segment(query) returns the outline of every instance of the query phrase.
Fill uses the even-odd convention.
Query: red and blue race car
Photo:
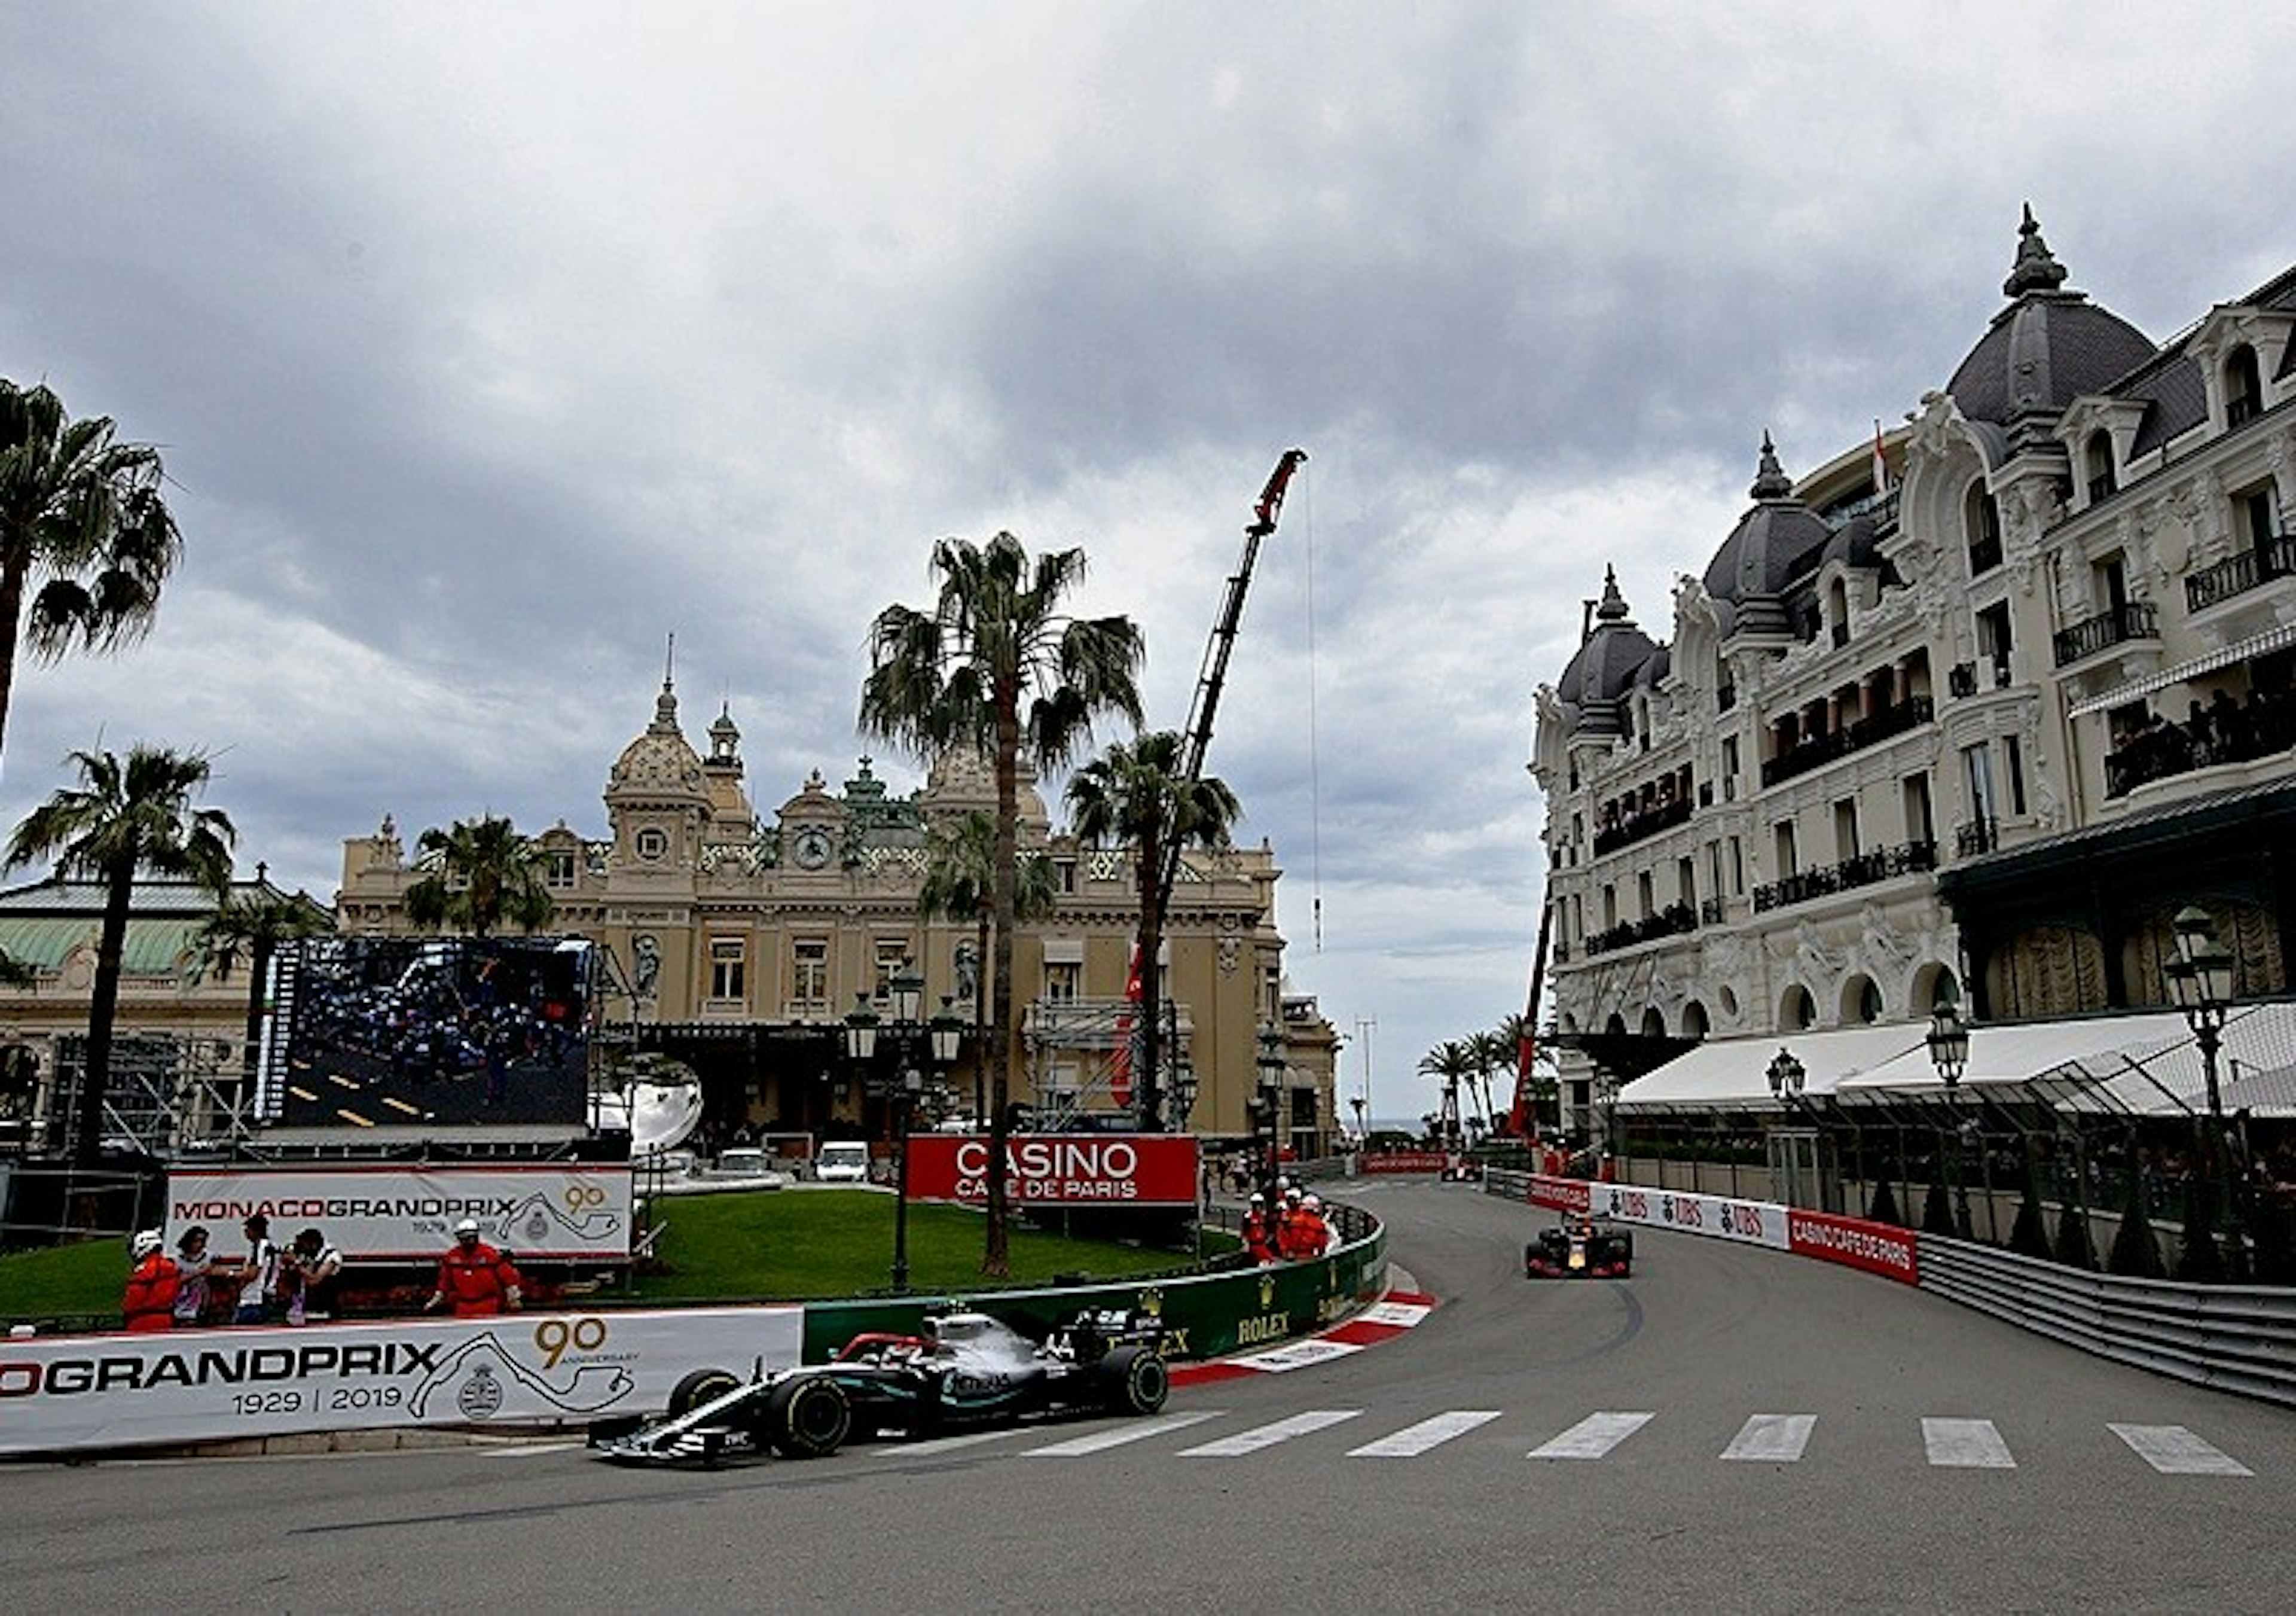
[[[1559,1226],[1543,1231],[1526,1246],[1524,1263],[1527,1277],[1627,1277],[1631,1272],[1633,1251],[1631,1234],[1581,1213],[1567,1214]]]

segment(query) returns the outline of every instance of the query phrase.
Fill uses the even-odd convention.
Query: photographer
[[[292,1291],[287,1303],[287,1321],[291,1325],[329,1322],[337,1311],[336,1292],[343,1259],[339,1251],[326,1241],[321,1230],[314,1226],[300,1231],[283,1258],[282,1291],[287,1291],[291,1281]]]

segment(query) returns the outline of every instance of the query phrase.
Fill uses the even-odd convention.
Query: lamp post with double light
[[[1807,1079],[1807,1068],[1783,1045],[1767,1067],[1766,1075],[1773,1097],[1790,1112],[1801,1111]],[[1789,1177],[1786,1198],[1792,1205],[1806,1205],[1800,1185],[1799,1132],[1790,1131],[1781,1136]]]
[[[1940,997],[1933,1008],[1930,1029],[1925,1041],[1934,1067],[1947,1091],[1948,1110],[1956,1146],[1960,1142],[1957,1088],[1966,1067],[1970,1046],[1970,1030],[1951,997]],[[1945,1163],[1955,1196],[1957,1234],[1964,1240],[1973,1240],[1973,1228],[1965,1185],[1953,1153],[1948,1151]]]
[[[955,1065],[962,1041],[964,1023],[945,999],[941,1012],[926,1023],[919,1019],[924,981],[907,961],[886,981],[890,1021],[882,1021],[870,1009],[865,994],[846,1019],[847,1053],[856,1066],[865,1072],[875,1062],[882,1042],[896,1062],[893,1074],[875,1086],[893,1112],[897,1131],[895,1245],[890,1274],[892,1292],[905,1295],[908,1290],[907,1219],[909,1192],[909,1140],[914,1110],[924,1091],[928,1070],[945,1070]]]
[[[2172,995],[2192,1029],[2201,1055],[2208,1117],[2201,1153],[2212,1202],[2229,1180],[2224,1151],[2225,1125],[2218,1063],[2221,1034],[2234,988],[2234,958],[2217,937],[2209,914],[2196,906],[2187,906],[2173,917],[2176,958],[2163,968]],[[2245,1271],[2245,1210],[2236,1194],[2231,1243],[2235,1278]]]
[[[1258,1037],[1258,1108],[1267,1120],[1268,1133],[1263,1188],[1271,1218],[1276,1210],[1283,1106],[1286,1077],[1283,1034],[1275,1023],[1264,1024]]]

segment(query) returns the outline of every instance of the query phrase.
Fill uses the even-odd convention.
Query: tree
[[[20,823],[8,846],[4,867],[11,872],[53,855],[60,874],[95,882],[104,891],[84,1070],[72,1156],[78,1166],[91,1167],[97,1161],[133,883],[139,872],[195,882],[220,893],[229,880],[235,829],[222,810],[192,806],[211,775],[206,758],[137,744],[124,761],[108,751],[73,752],[82,784],[58,792]]]
[[[271,963],[281,944],[332,931],[332,916],[305,894],[288,895],[266,889],[244,895],[226,890],[216,908],[194,931],[184,975],[193,984],[210,975],[226,983],[244,958],[249,974],[249,999],[244,1045],[244,1076],[253,1079],[260,1041],[265,986]]]
[[[156,448],[114,442],[115,423],[107,416],[70,421],[58,397],[43,384],[25,390],[0,378],[0,745],[4,745],[20,644],[42,660],[54,660],[75,648],[106,654],[140,638],[152,627],[160,588],[181,554],[182,537],[162,496],[163,468]]]
[[[1476,1056],[1471,1041],[1447,1040],[1423,1056],[1416,1069],[1420,1074],[1441,1079],[1445,1101],[1439,1120],[1446,1130],[1458,1125],[1457,1093],[1460,1083],[1474,1072]],[[1447,1146],[1456,1142],[1447,1136],[1439,1143]]]
[[[929,829],[926,867],[921,881],[918,900],[920,914],[975,923],[973,1002],[964,1007],[977,1029],[987,1025],[986,976],[980,969],[988,961],[994,912],[996,824],[992,814],[976,809]],[[1016,922],[1027,923],[1048,917],[1057,906],[1057,890],[1051,861],[1039,852],[1021,854],[1016,872]],[[987,1064],[983,1053],[976,1049],[975,1123],[980,1123],[986,1107],[981,1085]]]
[[[1161,992],[1158,969],[1168,892],[1160,890],[1168,849],[1192,844],[1209,849],[1225,848],[1242,809],[1233,791],[1216,776],[1188,780],[1182,771],[1183,742],[1177,731],[1156,731],[1142,734],[1130,743],[1117,742],[1074,773],[1065,795],[1077,836],[1086,844],[1128,844],[1133,850],[1140,911],[1136,939],[1143,1009],[1141,1110],[1144,1124],[1158,1128]]]
[[[1062,604],[1086,577],[1085,553],[1072,548],[1031,558],[1015,537],[1001,531],[983,546],[952,537],[935,546],[931,566],[939,581],[935,603],[923,611],[897,603],[882,610],[871,627],[872,668],[863,686],[859,719],[864,733],[931,758],[957,746],[970,748],[992,760],[996,792],[992,874],[993,960],[988,1047],[993,1088],[983,1274],[1000,1277],[1009,1273],[1008,1111],[1015,1051],[1013,967],[1018,882],[1019,767],[1024,750],[1042,773],[1064,767],[1088,741],[1095,718],[1111,713],[1141,723],[1137,678],[1144,651],[1140,631],[1127,617],[1076,618]]]
[[[449,829],[428,828],[418,838],[418,860],[429,872],[406,888],[405,904],[407,918],[418,930],[434,931],[448,924],[482,939],[506,922],[529,933],[548,923],[554,906],[544,883],[541,860],[529,840],[516,833],[509,817],[485,816],[474,823],[456,820]]]
[[[2107,1272],[2116,1276],[2151,1278],[2165,1277],[2165,1269],[2146,1207],[2146,1187],[2138,1156],[2133,1150],[2129,1154],[2125,1196],[2120,1223],[2107,1257]]]

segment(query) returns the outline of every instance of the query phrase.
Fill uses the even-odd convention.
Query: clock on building
[[[819,826],[805,826],[797,833],[792,844],[792,860],[799,867],[808,870],[820,870],[830,862],[833,850],[832,841],[827,832]]]

